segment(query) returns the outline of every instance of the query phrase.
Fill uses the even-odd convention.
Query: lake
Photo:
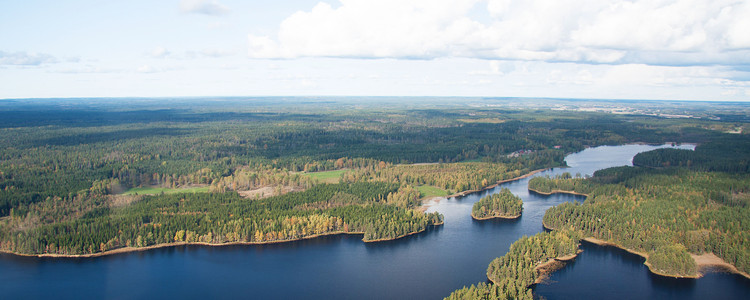
[[[145,298],[236,298],[281,299],[298,298],[315,299],[441,299],[462,286],[487,280],[485,272],[490,261],[506,253],[511,243],[524,235],[532,235],[543,230],[541,221],[546,209],[566,201],[583,201],[584,197],[568,195],[543,196],[529,193],[527,189],[528,178],[470,195],[430,202],[428,211],[439,211],[445,215],[445,225],[400,240],[378,243],[363,243],[360,235],[341,235],[280,244],[251,246],[181,246],[95,258],[66,259],[22,257],[0,254],[0,298],[113,298],[122,299]],[[598,246],[584,243],[581,248],[585,251],[573,262],[551,276],[547,283],[535,286],[534,294],[550,299],[609,298],[613,299],[652,298],[697,299],[743,298],[750,293],[750,281],[738,275],[715,272],[697,280],[663,278],[649,273],[641,258],[615,248]],[[565,157],[570,168],[557,168],[536,174],[540,176],[560,174],[564,172],[590,174],[599,169],[630,164],[634,154],[659,147],[644,145],[595,147]],[[476,221],[470,217],[472,204],[487,194],[499,192],[505,186],[524,200],[524,210],[521,219]],[[689,144],[680,148],[693,148]]]

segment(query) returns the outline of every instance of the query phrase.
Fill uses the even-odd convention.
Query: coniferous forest
[[[564,155],[594,146],[633,143],[697,143],[696,151],[663,149],[640,154],[633,160],[634,166],[600,170],[588,179],[568,174],[555,178],[539,177],[530,180],[528,187],[543,194],[564,191],[589,195],[584,203],[564,203],[547,211],[543,222],[554,231],[516,240],[507,254],[493,261],[486,272],[491,283],[480,283],[457,291],[449,298],[531,298],[530,286],[540,278],[540,268],[553,259],[575,255],[581,239],[594,238],[644,253],[653,272],[674,276],[695,276],[699,271],[691,255],[713,253],[745,272],[750,271],[750,238],[746,220],[750,219],[749,139],[741,111],[718,114],[692,110],[693,118],[671,119],[644,113],[650,106],[624,114],[568,110],[546,106],[520,107],[511,100],[484,99],[468,104],[447,99],[404,103],[397,100],[293,98],[289,99],[223,98],[208,102],[191,99],[138,99],[128,102],[83,99],[6,101],[0,104],[0,251],[28,255],[100,255],[116,251],[185,243],[217,244],[282,242],[333,234],[358,234],[365,242],[392,241],[444,223],[441,214],[420,211],[426,189],[447,195],[482,189],[541,169],[565,166]],[[478,218],[518,216],[523,202],[506,190],[476,203],[472,215]]]
[[[540,178],[533,184],[529,182],[529,188],[545,190],[554,189],[573,191],[589,195],[584,203],[564,203],[548,210],[544,218],[545,225],[554,228],[581,230],[585,236],[607,241],[640,252],[647,257],[646,263],[654,273],[676,276],[698,276],[698,270],[692,255],[712,253],[735,266],[742,272],[750,273],[750,228],[745,224],[750,216],[750,199],[746,196],[750,189],[750,177],[742,166],[747,164],[750,155],[744,150],[748,140],[735,138],[708,142],[696,147],[695,151],[682,151],[661,149],[639,154],[634,159],[635,167],[619,167],[597,171],[592,178]]]
[[[523,202],[521,198],[512,194],[510,190],[506,188],[504,188],[498,193],[486,196],[474,203],[471,214],[474,219],[486,219],[495,217],[504,218],[515,218],[520,217],[523,207]]]

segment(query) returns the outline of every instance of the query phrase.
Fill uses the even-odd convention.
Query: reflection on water
[[[0,287],[3,298],[182,298],[242,298],[285,299],[301,297],[315,299],[441,299],[462,286],[486,281],[486,268],[491,260],[506,253],[511,243],[521,237],[542,231],[541,220],[546,209],[566,201],[582,201],[584,197],[567,195],[543,196],[529,193],[527,189],[528,178],[502,185],[494,189],[458,198],[444,199],[433,204],[427,211],[439,211],[445,215],[445,225],[395,241],[380,243],[362,243],[362,235],[337,235],[279,244],[262,245],[206,246],[180,246],[97,258],[75,259],[26,258],[0,254]],[[576,260],[552,276],[549,284],[536,285],[534,292],[549,299],[612,298],[696,298],[706,296],[745,296],[750,284],[734,275],[715,273],[695,281],[671,281],[649,275],[640,258],[618,250],[591,245],[583,245],[584,252]],[[566,157],[569,168],[556,168],[536,175],[556,175],[564,172],[591,174],[597,169],[628,164],[635,153],[650,150],[655,146],[630,145],[626,146],[592,148]],[[470,217],[471,206],[484,195],[498,192],[505,186],[524,200],[524,211],[520,219],[476,221]],[[714,289],[722,289],[723,294],[711,293]]]

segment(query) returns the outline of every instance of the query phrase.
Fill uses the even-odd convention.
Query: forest
[[[78,219],[42,225],[9,237],[3,241],[2,247],[20,253],[42,253],[72,255],[89,254],[125,247],[143,247],[159,244],[178,242],[198,242],[215,244],[237,242],[256,243],[294,240],[327,234],[344,233],[355,233],[364,234],[363,241],[395,238],[416,232],[424,231],[428,226],[442,224],[442,216],[436,213],[427,214],[386,203],[385,196],[397,190],[398,185],[379,183],[356,183],[352,184],[321,184],[302,192],[256,200],[244,199],[234,192],[220,193],[196,193],[147,196],[132,204],[116,208],[100,207],[87,212]]]
[[[750,140],[746,135],[729,137],[723,136],[701,144],[694,150],[659,149],[638,154],[633,161],[635,167],[623,166],[596,171],[593,177],[584,178],[566,173],[554,177],[540,176],[529,180],[529,190],[543,194],[572,193],[588,195],[584,203],[568,202],[547,209],[542,224],[552,232],[543,232],[531,237],[524,237],[513,243],[507,253],[491,262],[487,270],[488,283],[482,282],[456,290],[445,299],[534,299],[530,286],[538,282],[544,265],[557,259],[565,260],[576,256],[580,239],[594,238],[638,253],[647,258],[645,263],[652,272],[665,276],[694,278],[700,275],[699,268],[692,255],[713,253],[746,274],[750,273],[750,228],[746,222],[750,217],[750,175],[741,166],[747,163],[748,154],[745,147]],[[474,204],[474,211],[487,197]]]
[[[590,146],[640,143],[691,142],[703,145],[737,126],[736,118],[726,122],[706,113],[694,113],[700,118],[676,120],[646,115],[569,111],[540,107],[519,107],[511,100],[483,99],[468,104],[447,99],[406,102],[398,100],[291,98],[224,98],[216,99],[92,99],[17,100],[0,102],[0,251],[28,254],[88,255],[131,247],[138,248],[175,243],[205,243],[209,244],[282,242],[328,234],[360,234],[366,243],[403,237],[442,223],[441,215],[421,213],[418,209],[423,199],[421,190],[430,189],[451,194],[482,189],[536,170],[565,165],[564,156]],[[699,172],[740,172],[742,164],[702,163],[703,158],[677,155],[669,160],[669,165],[689,165]],[[707,241],[704,248],[715,252],[726,248],[726,257],[733,257],[736,246],[714,240],[733,237],[714,233],[726,231],[712,225],[706,239],[697,230],[691,238]],[[710,194],[722,203],[745,203],[744,194],[732,190]],[[681,250],[668,244],[656,251],[653,259],[669,259]],[[665,165],[645,156],[638,163],[658,171]],[[316,172],[334,171],[334,177],[322,182]],[[143,190],[168,191],[144,195]],[[685,245],[690,252],[698,245]]]
[[[730,157],[722,151],[742,148],[749,141],[744,135],[731,139],[723,139],[702,144],[693,151],[676,151],[672,149],[662,149],[640,154],[634,158],[635,167],[619,167],[597,171],[592,178],[540,178],[533,188],[544,190],[567,190],[589,195],[584,203],[565,203],[549,209],[544,216],[544,224],[553,229],[581,230],[585,236],[607,241],[641,253],[647,258],[646,263],[653,272],[664,275],[688,277],[698,276],[698,268],[692,256],[711,252],[746,273],[750,273],[750,229],[746,221],[750,216],[750,178],[745,170],[727,166],[741,166],[747,162],[748,155],[739,151]]]
[[[475,202],[472,208],[471,216],[475,219],[503,218],[510,219],[520,217],[523,209],[523,202],[521,198],[515,195],[508,188],[504,188],[498,193],[486,196]]]

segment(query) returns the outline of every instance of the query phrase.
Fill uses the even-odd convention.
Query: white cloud
[[[217,2],[216,0],[182,0],[180,5],[182,12],[188,13],[192,13],[210,15],[214,15],[214,16],[226,14],[230,12],[230,9],[226,6]]]
[[[45,64],[53,63],[57,63],[59,61],[51,55],[47,54],[39,53],[15,52],[11,53],[2,51],[0,51],[0,65],[32,66],[39,66]]]
[[[221,57],[232,56],[236,54],[237,53],[233,50],[219,49],[204,49],[200,51],[200,54],[207,57],[211,57],[216,58]]]
[[[280,23],[276,37],[249,34],[249,56],[255,58],[331,57],[420,59],[431,59],[439,57],[463,57],[502,60],[519,60],[616,64],[691,65],[750,63],[750,34],[746,33],[750,25],[750,2],[739,0],[638,0],[630,1],[608,0],[595,1],[583,0],[534,0],[520,1],[498,0],[415,0],[409,1],[387,0],[376,1],[362,0],[340,0],[336,8],[322,1],[310,11],[298,11]],[[486,10],[491,21],[481,22],[472,18],[476,9]]]
[[[135,70],[139,73],[154,73],[160,71],[150,65],[143,65],[139,67]]]
[[[167,57],[170,53],[170,51],[169,51],[163,47],[160,46],[155,48],[151,51],[150,56],[156,58],[163,58]]]
[[[209,48],[208,48],[207,49],[197,50],[189,50],[185,52],[185,58],[189,59],[202,58],[219,58],[236,56],[238,54],[238,50],[234,49]]]
[[[62,69],[53,72],[65,74],[79,74],[92,73],[96,74],[115,73],[120,73],[124,71],[122,69],[108,68],[103,68],[99,66],[96,66],[88,64],[83,66],[72,68]]]

